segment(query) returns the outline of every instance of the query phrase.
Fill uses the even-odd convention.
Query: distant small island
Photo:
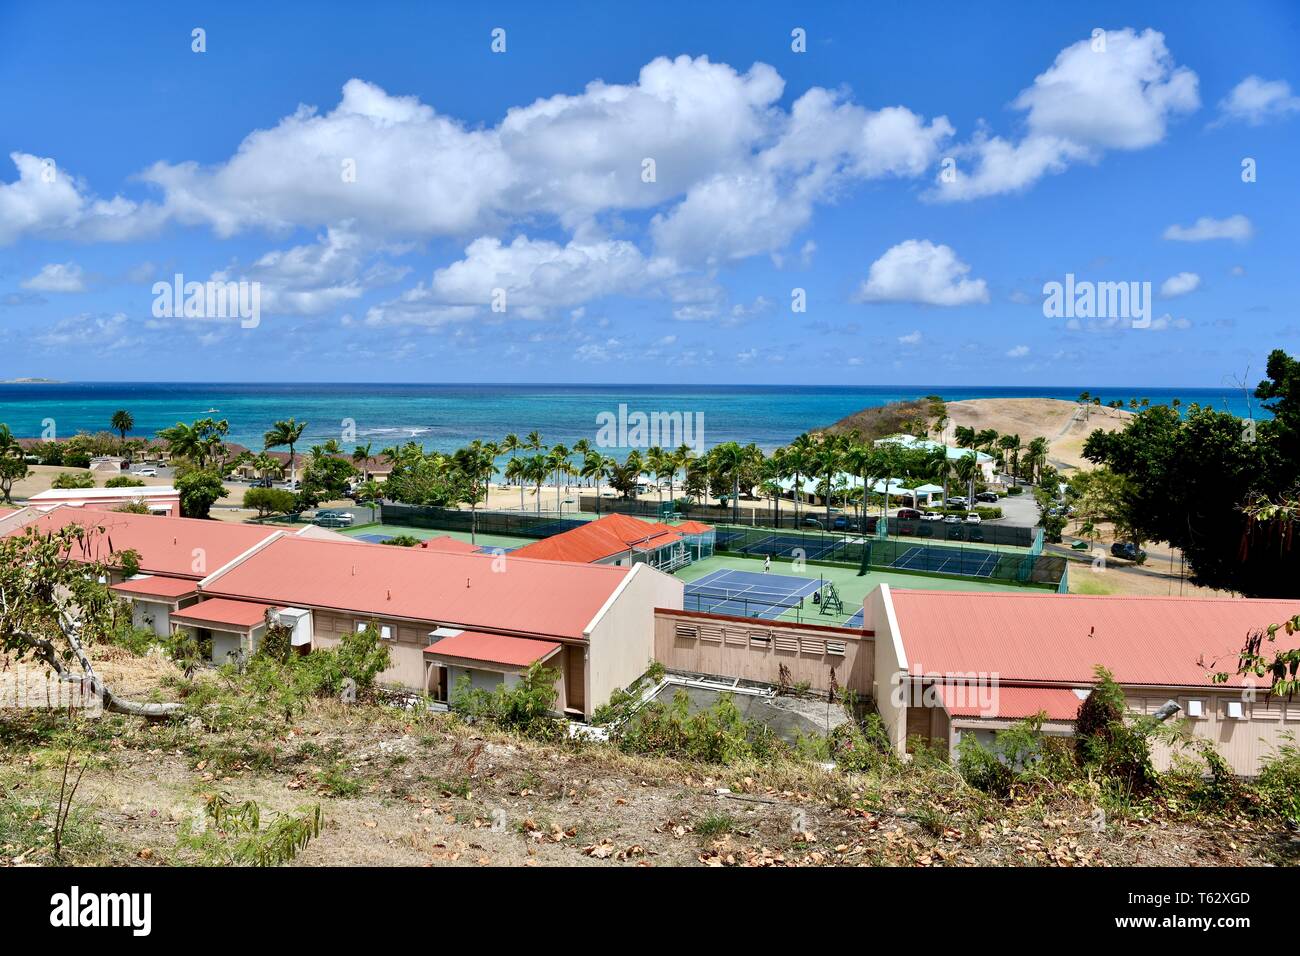
[[[64,384],[59,380],[35,377],[25,377],[12,379],[0,380],[0,384]]]

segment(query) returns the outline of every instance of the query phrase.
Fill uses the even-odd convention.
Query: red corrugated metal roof
[[[512,556],[557,561],[570,561],[578,563],[594,563],[630,550],[653,550],[681,539],[681,534],[670,526],[642,521],[626,515],[612,514],[521,548],[514,552]]]
[[[182,620],[199,623],[224,624],[246,628],[262,623],[268,610],[273,609],[275,605],[217,598],[213,598],[171,613],[170,617],[174,620]]]
[[[96,512],[60,507],[10,532],[20,535],[30,528],[44,535],[74,523],[89,529],[104,529],[91,535],[89,548],[85,553],[79,549],[71,556],[77,560],[106,561],[112,553],[134,550],[139,556],[139,566],[142,571],[198,580],[214,572],[239,555],[278,532],[272,529],[230,522],[116,512]]]
[[[558,564],[510,555],[503,571],[492,554],[457,554],[420,549],[287,537],[278,539],[204,585],[209,594],[289,605],[340,609],[364,615],[397,617],[467,628],[578,638],[632,569],[619,567]]]
[[[440,640],[425,649],[425,655],[488,662],[521,667],[527,666],[552,654],[562,646],[558,643],[471,631],[463,631],[458,634]]]
[[[452,537],[447,535],[426,539],[420,543],[420,547],[428,550],[466,554],[478,552],[478,546]]]
[[[1053,682],[1085,685],[1093,682],[1096,665],[1105,665],[1121,684],[1193,686],[1209,684],[1214,672],[1235,672],[1238,654],[1249,632],[1300,614],[1300,601],[1065,595],[1038,593],[984,593],[891,589],[900,634],[911,674],[997,673],[1003,681]],[[1277,648],[1300,647],[1300,636],[1278,635]],[[1234,675],[1229,683],[1240,684],[1242,680]]]
[[[989,686],[947,683],[935,686],[945,708],[951,716],[1010,719],[1019,720],[1044,712],[1049,720],[1072,720],[1076,717],[1081,700],[1071,689],[1007,686],[999,683]]]
[[[198,584],[195,580],[160,576],[151,576],[143,579],[125,581],[111,586],[111,590],[124,593],[173,598],[178,598],[196,593]]]
[[[715,530],[713,526],[705,523],[692,520],[685,520],[671,526],[671,527],[680,532],[686,534],[703,534]]]

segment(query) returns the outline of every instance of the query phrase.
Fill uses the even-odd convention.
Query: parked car
[[[157,472],[155,468],[149,467],[142,468],[132,473],[135,477],[157,477]]]
[[[313,519],[314,524],[324,527],[347,527],[353,523],[353,516],[350,512],[332,509],[318,511]]]
[[[943,517],[943,522],[946,524],[961,524],[962,518],[956,514],[948,514]]]
[[[1111,555],[1132,561],[1139,561],[1143,560],[1147,557],[1147,553],[1131,542],[1115,542],[1111,548]]]
[[[950,506],[967,507],[970,502],[965,496],[955,496],[944,501],[945,506]]]
[[[919,520],[922,516],[920,511],[910,508],[903,508],[898,511],[897,516],[898,520]]]
[[[976,525],[980,524],[982,520],[980,515],[975,512],[968,512],[965,516],[964,521],[968,524],[972,524]]]
[[[993,492],[981,492],[975,495],[975,501],[983,503],[990,503],[995,504],[1000,500],[998,495]]]
[[[824,530],[824,525],[823,521],[817,518],[809,516],[804,518],[802,524],[806,527],[811,527]]]
[[[268,477],[264,477],[255,480],[250,483],[250,488],[270,488],[274,487],[274,480]]]
[[[935,522],[942,521],[943,517],[942,513],[931,511],[927,511],[922,513],[920,517],[922,521]]]

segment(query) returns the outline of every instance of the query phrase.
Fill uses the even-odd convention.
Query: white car
[[[964,519],[965,523],[974,524],[980,524],[982,520],[980,515],[975,512],[968,512]]]
[[[943,520],[943,516],[940,512],[926,511],[921,514],[921,521],[937,522]]]
[[[948,514],[943,517],[943,522],[949,524],[960,524],[962,520],[961,517],[955,514]]]
[[[155,468],[148,467],[137,470],[131,474],[137,477],[157,477],[157,472]]]

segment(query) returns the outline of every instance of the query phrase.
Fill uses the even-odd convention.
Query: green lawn
[[[1021,586],[990,583],[981,578],[958,579],[902,572],[873,569],[863,576],[858,576],[856,569],[807,564],[801,572],[795,572],[789,558],[773,558],[771,573],[798,577],[829,580],[834,583],[844,605],[844,614],[839,616],[823,615],[810,599],[805,599],[803,609],[786,611],[781,620],[801,620],[806,623],[842,624],[861,607],[865,596],[879,584],[887,583],[893,588],[972,591],[1024,591]],[[692,581],[723,568],[751,571],[762,571],[763,559],[730,555],[717,555],[678,570],[675,575],[683,581]]]

